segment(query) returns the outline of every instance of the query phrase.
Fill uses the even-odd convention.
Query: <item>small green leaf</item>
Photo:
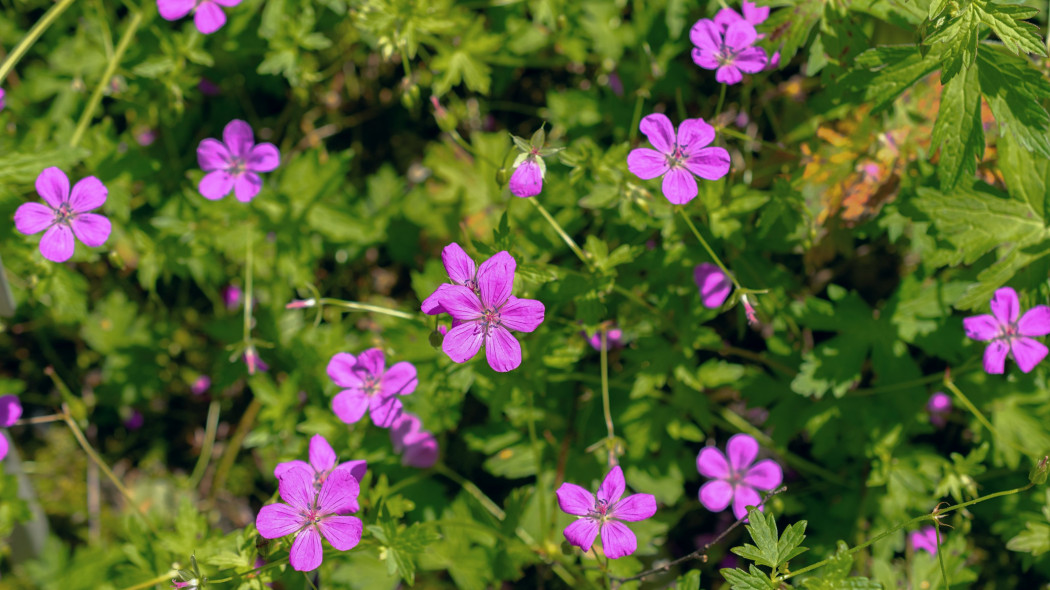
[[[945,191],[953,189],[962,181],[972,179],[976,171],[977,161],[983,156],[985,145],[981,116],[981,97],[977,68],[971,65],[966,68],[962,75],[952,78],[943,89],[937,119],[932,132],[931,151],[940,148],[940,159],[937,169],[941,189]]]

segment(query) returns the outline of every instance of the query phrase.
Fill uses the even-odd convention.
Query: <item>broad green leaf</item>
[[[749,523],[746,528],[755,544],[746,544],[742,546],[731,548],[732,552],[759,565],[775,568],[780,566],[778,542],[778,533],[775,520],[772,514],[766,514],[756,508],[749,508],[748,513]]]
[[[979,37],[978,15],[971,2],[960,8],[957,4],[949,3],[941,13],[930,21],[925,43],[942,50],[942,60],[941,83],[945,84],[954,77],[965,67],[971,67],[977,54]]]
[[[981,98],[977,68],[971,65],[965,68],[963,75],[954,77],[943,87],[937,119],[932,132],[931,151],[940,148],[940,157],[937,168],[941,189],[948,192],[961,182],[974,177],[977,162],[983,155],[985,147],[981,115]]]
[[[981,45],[977,60],[981,92],[985,97],[999,126],[1000,135],[1012,135],[1019,145],[1028,150],[1038,152],[1046,157],[1050,157],[1050,115],[1041,104],[1050,97],[1050,83],[1027,59],[1011,56],[990,45]]]
[[[1009,550],[1014,551],[1031,553],[1034,557],[1050,551],[1050,524],[1028,522],[1024,531],[1015,536],[1008,541],[1006,546]]]
[[[732,590],[774,590],[778,587],[773,582],[752,564],[748,572],[737,569],[723,569],[719,571],[728,583],[729,582]]]
[[[981,22],[990,27],[1003,43],[1006,48],[1016,55],[1034,54],[1046,56],[1046,49],[1039,35],[1039,30],[1035,25],[1024,20],[1037,15],[1039,11],[1035,8],[1010,4],[1001,4],[993,1],[986,3],[975,1],[974,5]]]

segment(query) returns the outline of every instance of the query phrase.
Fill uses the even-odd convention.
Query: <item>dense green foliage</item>
[[[744,431],[785,468],[785,490],[709,548],[706,559],[676,562],[641,585],[743,589],[947,588],[1034,588],[1050,580],[1050,495],[1043,484],[942,514],[938,556],[910,548],[906,534],[933,521],[914,522],[855,552],[850,549],[918,516],[1029,483],[1028,473],[1050,449],[1050,373],[1047,362],[1024,374],[1011,359],[1003,376],[981,370],[985,344],[965,338],[962,318],[985,313],[996,288],[1015,287],[1025,309],[1050,301],[1050,88],[1045,3],[985,0],[835,1],[783,0],[760,27],[763,48],[781,51],[781,66],[725,88],[689,58],[689,28],[722,5],[673,0],[243,0],[214,35],[200,35],[190,19],[163,21],[151,0],[83,0],[69,4],[6,77],[0,136],[0,220],[36,197],[33,182],[46,166],[104,181],[113,233],[103,248],[78,247],[70,264],[50,263],[11,223],[0,223],[0,252],[18,307],[14,318],[0,318],[0,394],[18,393],[28,418],[64,413],[68,420],[16,426],[5,433],[22,459],[0,465],[0,551],[1,585],[14,588],[81,590],[166,587],[194,557],[210,588],[311,588],[312,579],[288,567],[287,542],[260,539],[253,524],[259,507],[276,499],[275,464],[305,457],[311,434],[323,433],[343,460],[368,459],[361,497],[365,537],[352,552],[326,551],[319,588],[463,587],[639,587],[626,579],[702,548],[735,523],[729,511],[714,515],[698,503],[697,452]],[[507,249],[519,262],[515,295],[543,301],[547,317],[538,331],[518,335],[525,359],[517,371],[496,374],[482,358],[457,365],[432,344],[435,320],[418,312],[421,301],[446,279],[439,252],[455,241],[479,261]],[[404,403],[439,439],[442,458],[431,470],[402,466],[386,432],[365,421],[347,427],[329,409],[337,389],[324,371],[333,354],[374,347],[417,366],[420,386]],[[699,198],[679,208],[626,169],[629,149],[647,145],[637,122],[651,112],[712,122],[734,165],[722,181],[701,181]],[[622,465],[629,490],[656,495],[657,516],[631,525],[639,540],[636,554],[609,562],[565,544],[555,490],[566,480],[595,490],[612,455]],[[251,203],[202,198],[196,148],[235,118],[281,150],[281,164]],[[701,306],[692,268],[713,259],[696,238],[703,237],[747,290],[760,322],[749,325],[738,292],[719,310]],[[516,152],[510,134],[529,138],[544,124],[549,148],[543,192],[526,203],[505,187]],[[55,5],[47,0],[3,2],[0,33],[8,52]],[[402,311],[412,319],[329,306],[288,310],[288,301],[321,296]],[[956,405],[943,428],[932,424],[925,403],[943,389]],[[585,338],[616,324],[626,345],[601,354]],[[46,518],[46,549],[26,557],[17,541]],[[270,368],[250,376],[241,357],[251,346]],[[251,289],[239,304],[223,300],[228,285]],[[602,401],[604,363],[613,430],[607,429]],[[190,393],[201,374],[212,378],[205,395]]]

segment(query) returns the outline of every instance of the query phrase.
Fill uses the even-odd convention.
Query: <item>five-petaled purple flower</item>
[[[571,483],[563,483],[556,493],[560,508],[566,513],[581,517],[564,529],[564,535],[571,545],[579,547],[585,552],[589,550],[600,532],[606,557],[614,559],[630,555],[636,550],[637,541],[633,532],[618,520],[634,522],[652,517],[658,508],[653,494],[640,493],[631,495],[621,500],[626,488],[622,470],[618,465],[609,471],[595,495],[582,487]]]
[[[724,30],[716,22],[709,19],[701,19],[691,28],[690,39],[695,46],[692,52],[693,61],[703,69],[716,70],[716,82],[732,85],[742,81],[744,73],[756,73],[761,71],[767,66],[768,60],[766,53],[762,48],[753,46],[759,37],[754,25],[742,19],[728,24]]]
[[[936,529],[932,526],[929,526],[917,531],[912,531],[909,535],[909,539],[912,545],[915,550],[923,550],[928,552],[932,555],[936,555],[938,546]]]
[[[685,119],[676,132],[667,116],[656,112],[643,118],[640,123],[640,129],[656,149],[638,148],[631,151],[627,157],[628,170],[645,181],[663,175],[662,192],[672,204],[685,204],[697,196],[698,188],[694,175],[707,180],[716,180],[725,176],[730,170],[730,157],[728,151],[721,147],[707,147],[715,138],[715,129],[702,119]]]
[[[438,442],[431,432],[423,430],[421,420],[415,415],[405,412],[395,421],[390,430],[391,441],[395,452],[402,453],[402,464],[408,466],[419,468],[430,468],[436,463],[438,455]]]
[[[20,205],[14,216],[16,229],[26,235],[46,230],[40,242],[39,248],[44,257],[54,262],[63,262],[72,257],[75,247],[74,236],[89,247],[100,247],[108,238],[111,232],[111,222],[102,215],[88,212],[102,206],[107,198],[109,192],[99,179],[93,176],[83,178],[74,185],[71,192],[68,178],[64,172],[55,166],[42,171],[36,180],[36,190],[47,204],[27,203]]]
[[[338,353],[331,358],[326,371],[336,384],[344,389],[332,400],[332,409],[339,419],[347,423],[354,423],[360,420],[366,412],[370,413],[373,423],[384,428],[391,427],[402,411],[402,404],[397,396],[411,394],[418,384],[416,368],[408,361],[401,361],[386,369],[384,352],[377,348],[362,351],[357,357],[348,353]]]
[[[753,437],[745,434],[737,434],[730,438],[726,446],[728,457],[715,447],[706,447],[699,452],[696,463],[700,474],[712,479],[704,484],[699,491],[699,499],[705,507],[713,512],[719,512],[725,509],[732,503],[733,512],[736,518],[744,518],[747,514],[746,506],[757,506],[761,509],[761,498],[756,490],[772,490],[782,483],[783,473],[781,468],[774,460],[766,459],[752,465],[758,455],[759,445]]]
[[[337,465],[338,458],[332,447],[322,435],[316,434],[310,439],[309,450],[309,463],[299,460],[295,460],[279,463],[274,470],[274,475],[279,479],[289,470],[295,468],[308,469],[313,475],[313,485],[319,490],[330,475],[337,471],[344,471],[350,474],[360,483],[367,471],[367,460],[356,460],[344,462]],[[336,512],[343,514],[356,512],[360,509],[355,496],[346,506],[336,508]]]
[[[340,510],[356,500],[359,493],[359,482],[348,471],[333,471],[318,490],[314,487],[314,477],[310,470],[300,467],[293,467],[282,474],[279,485],[280,496],[287,504],[278,503],[264,506],[257,515],[256,526],[261,536],[268,539],[280,538],[290,534],[296,535],[290,550],[290,563],[296,571],[311,571],[320,566],[323,558],[321,535],[337,550],[346,551],[357,545],[361,538],[363,527],[360,518],[338,514]]]
[[[732,288],[731,280],[717,265],[710,263],[702,263],[694,268],[694,280],[700,292],[702,304],[706,307],[716,309],[722,305],[730,293]]]
[[[200,180],[199,191],[206,199],[215,200],[223,198],[233,190],[238,201],[249,202],[257,195],[263,183],[257,173],[270,172],[280,165],[280,154],[278,148],[271,143],[255,144],[252,128],[244,121],[235,119],[224,127],[222,142],[212,138],[203,139],[197,149],[198,163],[207,174]]]
[[[969,338],[981,341],[991,341],[985,351],[983,362],[986,372],[990,374],[1004,374],[1006,356],[1011,353],[1021,370],[1028,374],[1048,353],[1047,347],[1031,337],[1050,335],[1050,307],[1039,305],[1020,315],[1020,304],[1016,292],[1010,287],[997,289],[990,303],[992,313],[965,318],[963,323],[966,334]]]
[[[220,6],[231,7],[238,5],[243,0],[157,0],[158,12],[165,20],[173,21],[181,19],[195,9],[194,22],[198,30],[204,34],[210,34],[221,28],[226,22],[226,17]]]
[[[502,250],[478,267],[473,283],[476,289],[460,284],[444,284],[424,302],[424,312],[429,302],[438,304],[443,311],[447,311],[454,319],[454,326],[443,339],[442,349],[455,363],[468,362],[484,345],[489,365],[498,372],[507,372],[518,367],[522,361],[520,345],[508,330],[532,332],[543,322],[545,309],[541,301],[517,298],[511,295],[517,261],[507,252]],[[473,265],[468,256],[463,264],[452,268],[446,263],[451,279],[471,283],[468,262]]]
[[[22,407],[18,398],[14,395],[5,395],[0,397],[0,427],[5,428],[12,426],[21,417],[22,411]],[[0,433],[0,461],[5,458],[9,450],[9,443],[5,434]]]

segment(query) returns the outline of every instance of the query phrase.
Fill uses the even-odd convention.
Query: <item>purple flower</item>
[[[705,507],[713,512],[719,512],[726,509],[732,503],[733,512],[736,518],[744,518],[747,514],[746,506],[760,506],[761,498],[756,490],[772,490],[781,484],[783,476],[781,467],[774,460],[766,459],[752,465],[758,455],[759,445],[753,437],[745,434],[737,434],[730,438],[727,444],[728,457],[715,447],[706,447],[699,452],[696,463],[700,474],[713,479],[702,485],[699,491],[699,499]]]
[[[633,532],[618,520],[633,522],[653,517],[657,509],[655,498],[652,494],[638,493],[620,500],[625,491],[625,481],[621,467],[615,466],[609,471],[595,495],[580,486],[564,482],[556,492],[560,508],[566,513],[581,517],[564,529],[564,535],[571,545],[579,547],[585,552],[589,550],[600,532],[606,557],[614,559],[633,554],[637,546],[637,541]]]
[[[202,375],[195,380],[191,386],[191,392],[195,395],[200,395],[206,392],[210,388],[211,382],[210,376]]]
[[[486,350],[486,357],[491,367],[498,372],[506,372],[517,368],[521,362],[521,349],[517,340],[510,334],[510,330],[532,332],[543,322],[545,309],[541,301],[517,298],[511,295],[517,261],[508,253],[502,250],[478,267],[476,278],[477,291],[462,285],[444,285],[438,289],[440,304],[457,322],[443,339],[442,349],[454,362],[463,363],[474,357],[483,345]]]
[[[22,412],[22,407],[16,395],[5,395],[0,397],[0,428],[6,428],[14,425],[21,416]],[[5,434],[0,433],[0,460],[4,459],[8,453],[9,449],[9,443]]]
[[[315,489],[311,471],[300,467],[287,470],[280,479],[279,488],[280,496],[287,504],[278,503],[264,506],[257,515],[256,526],[261,536],[268,539],[280,538],[290,534],[296,535],[290,550],[290,563],[296,571],[311,571],[319,567],[323,559],[321,536],[322,534],[336,550],[346,551],[357,545],[361,538],[363,528],[362,521],[358,517],[339,515],[339,510],[357,499],[359,492],[359,482],[347,471],[334,471],[325,481],[319,490]]]
[[[656,149],[638,148],[631,151],[627,157],[628,170],[643,180],[664,176],[662,190],[665,197],[673,204],[685,204],[697,196],[698,188],[694,175],[707,180],[716,180],[725,176],[730,170],[730,156],[726,149],[719,147],[707,147],[715,138],[715,129],[702,119],[685,119],[679,127],[677,134],[668,117],[659,113],[647,115],[640,123],[640,129]]]
[[[345,388],[332,400],[332,409],[339,419],[348,424],[358,422],[367,411],[376,425],[385,428],[390,427],[402,412],[402,404],[397,396],[411,394],[417,386],[417,372],[412,364],[406,361],[398,362],[386,370],[384,353],[378,347],[361,352],[356,358],[348,353],[338,353],[332,357],[327,368],[328,375],[339,386]]]
[[[64,262],[73,256],[75,246],[74,236],[87,246],[98,247],[105,243],[111,232],[111,223],[105,216],[88,212],[102,206],[107,199],[108,190],[97,177],[91,176],[82,179],[74,185],[71,194],[68,176],[55,166],[42,171],[36,180],[36,190],[47,204],[27,203],[20,205],[13,218],[17,230],[27,235],[46,230],[40,242],[40,251],[45,258],[54,262]]]
[[[526,159],[517,165],[509,181],[509,189],[515,196],[525,198],[537,195],[541,192],[543,180],[544,172],[543,168],[539,162],[540,156],[535,154],[529,154]]]
[[[762,71],[769,61],[764,49],[752,46],[759,37],[753,25],[745,20],[739,20],[728,24],[724,31],[711,19],[701,19],[691,29],[690,38],[695,47],[692,52],[693,61],[702,68],[716,70],[716,81],[731,85],[741,82],[743,78],[742,73],[756,73]]]
[[[402,453],[402,464],[408,466],[419,468],[430,468],[436,463],[438,455],[438,445],[435,437],[429,432],[422,430],[420,419],[415,415],[405,412],[395,421],[390,430],[391,441],[395,452]]]
[[[722,305],[732,290],[732,284],[729,278],[717,265],[710,263],[702,263],[694,268],[694,280],[699,290],[702,302],[705,307],[716,309]]]
[[[223,288],[222,293],[223,301],[228,310],[233,310],[239,307],[242,295],[242,291],[238,286],[230,284]]]
[[[257,195],[263,183],[257,173],[273,171],[280,165],[280,154],[278,148],[270,143],[255,144],[252,128],[243,120],[233,120],[224,127],[222,142],[211,138],[204,139],[199,145],[197,151],[199,165],[207,174],[200,180],[199,191],[206,199],[215,200],[223,198],[233,190],[237,199],[242,202],[249,202]]]
[[[249,375],[253,375],[258,371],[266,372],[269,367],[261,358],[253,346],[251,346],[244,352],[243,359],[247,367]]]
[[[203,95],[210,96],[217,96],[221,93],[221,89],[215,83],[208,79],[202,77],[198,83],[197,88]]]
[[[927,404],[927,409],[930,414],[930,422],[939,428],[943,427],[946,423],[946,416],[951,413],[952,405],[951,398],[946,394],[942,392],[936,392],[930,398]]]
[[[917,531],[912,531],[909,535],[909,539],[912,545],[915,550],[923,550],[928,552],[932,555],[936,555],[938,547],[936,530],[933,526],[929,526]]]
[[[965,318],[963,323],[966,334],[969,338],[981,341],[991,341],[985,351],[983,362],[986,372],[990,374],[1004,374],[1006,357],[1010,352],[1022,371],[1028,373],[1049,353],[1046,346],[1031,337],[1050,335],[1050,307],[1043,305],[1035,306],[1020,317],[1020,305],[1016,292],[1010,287],[997,289],[990,303],[992,315],[987,314]]]
[[[141,428],[144,424],[144,415],[138,410],[134,408],[128,418],[124,420],[124,426],[130,430],[136,430]]]
[[[337,465],[338,457],[326,439],[321,434],[315,434],[311,439],[309,446],[309,463],[300,460],[296,460],[279,463],[274,470],[274,474],[279,480],[289,469],[300,468],[310,471],[313,475],[313,485],[319,490],[330,475],[337,471],[345,471],[354,477],[359,483],[363,478],[367,470],[367,460],[357,460],[344,462]],[[360,508],[355,497],[345,506],[335,511],[343,514],[357,512]]]
[[[442,250],[442,260],[449,278],[453,284],[467,287],[476,293],[478,292],[477,281],[477,267],[475,263],[457,243],[451,243]],[[441,297],[445,288],[452,286],[447,283],[444,283],[421,303],[421,309],[425,314],[435,315],[447,312],[441,304]]]
[[[204,34],[210,34],[221,28],[226,22],[226,17],[220,6],[231,7],[238,5],[242,0],[157,0],[158,10],[163,19],[171,21],[178,20],[195,10],[194,22],[199,31]]]
[[[754,27],[762,23],[769,17],[770,11],[770,7],[759,7],[755,3],[748,0],[742,1],[742,15],[733,9],[728,7],[723,8],[714,16],[714,21],[723,32],[733,23],[743,21],[749,23]],[[764,35],[758,35],[759,39],[764,38]]]
[[[2,111],[5,107],[6,106],[5,101],[5,95],[6,95],[5,91],[1,88],[0,89],[0,111]]]
[[[614,327],[606,331],[606,341],[607,349],[610,349],[622,346],[622,341],[623,335],[622,330]],[[595,332],[592,336],[588,338],[588,343],[596,350],[601,350],[601,330]]]

